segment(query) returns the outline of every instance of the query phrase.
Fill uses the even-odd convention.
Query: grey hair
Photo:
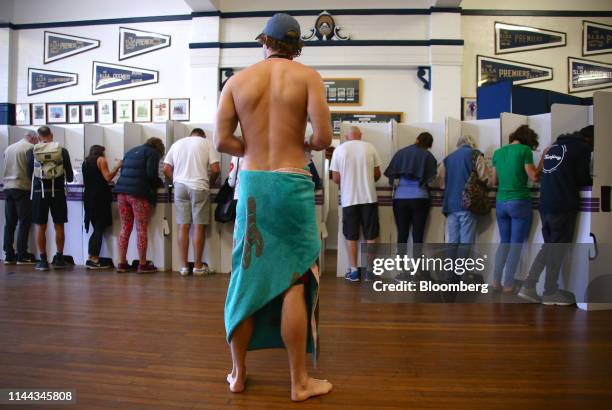
[[[456,146],[457,147],[459,147],[463,145],[468,145],[473,148],[476,148],[476,142],[474,138],[470,135],[462,135],[462,137],[461,135],[457,141]]]
[[[26,132],[25,137],[28,138],[38,138],[38,134],[37,132],[33,130],[30,130]]]

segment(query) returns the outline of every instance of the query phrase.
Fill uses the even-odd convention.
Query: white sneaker
[[[189,274],[189,267],[183,267],[181,268],[180,268],[179,272],[181,276],[188,276]],[[195,272],[194,273],[195,275]]]
[[[200,269],[194,268],[193,271],[193,275],[196,276],[200,276],[210,274],[209,267],[206,263],[203,263],[201,268]]]

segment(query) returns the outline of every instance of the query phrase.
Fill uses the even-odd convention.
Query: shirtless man
[[[215,143],[218,151],[243,158],[242,170],[270,171],[282,168],[303,168],[307,163],[304,149],[323,150],[331,144],[332,133],[329,109],[326,102],[324,83],[316,71],[292,60],[300,54],[302,46],[299,23],[292,17],[286,14],[276,14],[267,23],[262,33],[256,38],[263,47],[265,60],[244,69],[230,78],[225,85],[221,94],[216,122]],[[288,352],[291,377],[291,398],[295,401],[301,401],[313,396],[325,394],[332,390],[330,382],[309,377],[306,368],[306,343],[308,326],[305,301],[304,285],[300,283],[290,287],[285,293],[282,306],[281,335]],[[247,318],[238,325],[232,334],[230,343],[233,365],[232,371],[227,377],[231,392],[244,391],[246,379],[245,357],[253,329],[253,318]],[[312,122],[313,133],[308,141],[304,141],[307,118]],[[233,136],[239,122],[241,126],[243,139]]]

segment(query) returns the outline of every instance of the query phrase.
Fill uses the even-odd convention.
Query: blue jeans
[[[477,217],[472,212],[468,211],[458,211],[447,214],[447,226],[448,234],[447,243],[471,244],[475,242]]]
[[[512,287],[522,249],[522,245],[528,238],[529,233],[532,221],[532,209],[531,200],[512,200],[508,201],[500,201],[496,202],[496,217],[500,235],[500,245],[496,253],[495,267],[494,272],[494,283],[500,283],[505,287]]]

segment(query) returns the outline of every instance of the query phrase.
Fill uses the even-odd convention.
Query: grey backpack
[[[55,178],[64,175],[64,170],[62,154],[62,148],[58,142],[49,142],[36,144],[33,148],[34,164],[34,168],[32,176],[32,182],[31,197],[33,196],[34,186],[34,178],[39,178],[41,181],[41,188],[42,196],[44,199],[44,180],[52,180],[52,196],[54,196],[55,189],[54,184]]]

